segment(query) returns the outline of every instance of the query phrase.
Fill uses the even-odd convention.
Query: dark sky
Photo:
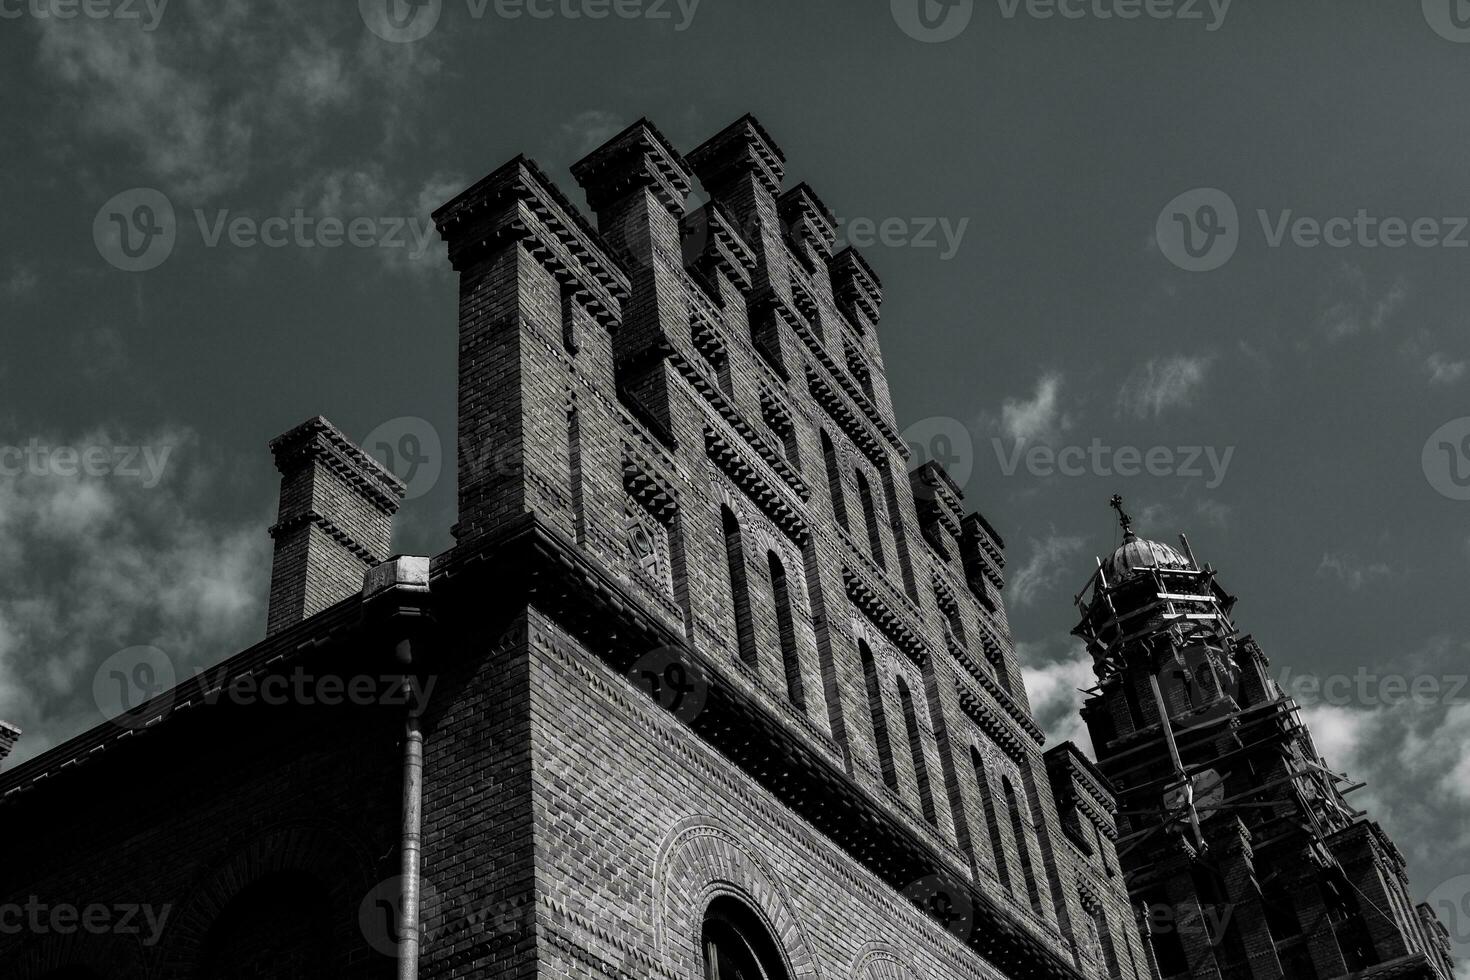
[[[568,165],[638,116],[647,116],[683,151],[753,111],[788,155],[788,185],[806,179],[850,229],[887,290],[880,327],[898,417],[913,440],[944,456],[1008,544],[1012,624],[1040,717],[1058,737],[1077,737],[1074,688],[1091,682],[1069,632],[1072,596],[1116,538],[1108,494],[1120,492],[1143,532],[1171,540],[1181,529],[1239,597],[1238,618],[1301,697],[1320,749],[1371,786],[1352,798],[1380,818],[1470,954],[1470,37],[1450,16],[1453,0],[1052,5],[924,0],[936,37],[922,41],[916,0],[535,0],[550,17],[506,17],[524,4],[443,0],[433,30],[416,41],[386,41],[381,4],[173,0],[155,15],[139,0],[112,17],[58,19],[48,0],[0,0],[0,714],[27,729],[16,758],[26,758],[100,721],[93,688],[100,664],[136,646],[156,647],[185,676],[262,634],[276,480],[267,439],[318,412],[358,438],[411,434],[430,456],[400,517],[397,548],[432,554],[449,545],[453,470],[455,290],[440,244],[422,240],[431,209],[520,151],[533,156],[580,203]],[[326,248],[322,218],[364,218],[368,245]],[[103,447],[108,464],[74,475],[64,451]],[[310,220],[270,245],[248,237],[294,215]],[[1154,450],[1155,474],[1118,475],[1116,466]],[[167,238],[133,239],[174,212]],[[1060,453],[1066,473],[1027,451]]]

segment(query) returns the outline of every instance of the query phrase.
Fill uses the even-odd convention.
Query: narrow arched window
[[[1003,777],[1002,781],[1006,805],[1009,811],[1014,838],[1029,899],[1033,909],[1038,915],[1042,914],[1042,903],[1031,859],[1028,841],[1025,831],[1025,821],[1014,789],[1009,779]]]
[[[849,530],[849,525],[845,501],[835,447],[824,429],[820,434],[820,440],[833,512],[839,526],[845,530]]]
[[[786,575],[779,559],[774,552],[768,552],[769,573],[776,611],[780,644],[788,697],[793,704],[799,706],[804,705],[804,691],[795,628],[795,623],[791,597]]]
[[[896,683],[907,734],[909,749],[924,816],[930,824],[937,824],[937,819],[916,711],[912,696],[903,677],[897,677]]]
[[[997,812],[986,769],[980,753],[972,746],[971,751],[972,768],[979,792],[997,873],[1002,884],[1007,890],[1014,891],[1009,872],[1008,864],[1002,838],[1000,832]]]
[[[881,682],[872,653],[866,642],[859,639],[858,646],[863,671],[874,737],[884,780],[889,789],[897,791],[898,785],[886,720],[886,712],[883,704]]]
[[[756,914],[737,900],[722,896],[711,903],[706,912],[701,933],[705,980],[788,980],[788,972],[779,946]]]
[[[872,557],[879,567],[886,569],[879,522],[874,499],[867,479],[861,470],[856,470],[855,476]]]
[[[740,657],[747,665],[755,666],[758,659],[743,544],[740,526],[732,511],[727,507],[722,507],[722,516],[728,574]]]

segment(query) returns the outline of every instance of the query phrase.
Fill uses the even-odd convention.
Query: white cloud
[[[1002,433],[1012,440],[1031,442],[1049,440],[1071,427],[1071,418],[1062,410],[1061,401],[1062,375],[1050,371],[1038,379],[1032,397],[1028,399],[1006,399],[1003,404],[999,424]]]
[[[384,141],[404,138],[405,119],[413,121],[425,78],[439,69],[425,43],[392,46],[364,38],[355,48],[340,44],[341,12],[278,0],[226,0],[208,4],[175,4],[167,10],[166,23],[159,31],[121,30],[108,21],[38,19],[38,62],[53,82],[64,114],[85,136],[128,148],[160,190],[196,205],[238,188],[250,177],[257,155],[269,154],[273,163],[301,159],[331,142],[327,124],[351,112],[354,134],[382,132]]]
[[[1367,586],[1391,577],[1394,571],[1389,565],[1381,561],[1369,561],[1347,553],[1325,553],[1316,571],[1319,576],[1333,576],[1345,584],[1351,591],[1358,591]]]
[[[348,222],[355,218],[370,218],[382,232],[374,237],[378,243],[371,249],[389,271],[422,274],[449,274],[442,245],[431,219],[431,213],[469,185],[462,177],[436,173],[416,188],[391,178],[382,164],[374,163],[362,168],[342,168],[319,171],[296,187],[286,198],[283,211],[301,208],[314,219],[333,217]],[[314,249],[306,253],[314,260],[323,260],[324,250]]]
[[[627,126],[619,115],[604,110],[594,109],[582,112],[560,125],[561,137],[578,159],[595,149]]]
[[[1141,418],[1159,417],[1166,409],[1191,405],[1204,382],[1213,358],[1206,356],[1173,355],[1153,358],[1133,370],[1118,392],[1117,403],[1120,414]]]
[[[1030,538],[1030,553],[1025,563],[1014,572],[1009,581],[1006,594],[1008,601],[1015,606],[1029,606],[1073,572],[1079,582],[1087,577],[1081,563],[1072,561],[1081,551],[1085,541],[1080,537],[1052,534],[1042,539]]]
[[[30,296],[35,290],[39,282],[39,277],[32,267],[21,264],[16,264],[5,278],[0,281],[0,297],[15,300]]]
[[[1429,355],[1425,362],[1424,368],[1429,376],[1430,383],[1443,385],[1452,384],[1464,376],[1469,365],[1465,360],[1453,361],[1441,353],[1436,352]]]
[[[1026,662],[1041,655],[1039,647],[1028,644],[1017,644],[1018,654],[1023,664],[1023,676],[1033,716],[1047,733],[1049,746],[1071,740],[1092,758],[1094,751],[1087,728],[1080,715],[1083,691],[1097,685],[1091,658],[1082,645],[1077,645],[1066,659],[1030,666]]]
[[[220,476],[200,460],[199,440],[188,430],[164,430],[139,438],[99,430],[74,439],[39,440],[50,447],[150,447],[165,462],[155,474],[60,475],[50,472],[0,476],[0,601],[0,717],[19,725],[25,733],[11,762],[22,761],[104,720],[93,698],[93,675],[104,659],[127,647],[145,645],[161,648],[172,660],[179,680],[249,644],[263,633],[270,544],[264,521],[222,525],[200,516],[218,493]]]
[[[1400,275],[1385,290],[1378,294],[1372,289],[1362,268],[1345,262],[1334,276],[1318,317],[1318,326],[1332,342],[1366,332],[1377,332],[1382,330],[1402,307],[1409,296],[1408,282]]]

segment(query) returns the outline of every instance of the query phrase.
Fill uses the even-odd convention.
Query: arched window
[[[1025,821],[1014,790],[1009,778],[1003,777],[1002,782],[1006,805],[1009,811],[1014,838],[1029,899],[1034,911],[1039,915],[1043,913],[1041,899],[1031,859],[1028,841],[1025,831]]]
[[[914,702],[905,680],[901,676],[896,679],[897,688],[905,723],[912,763],[925,819],[932,824],[937,824],[937,817]]]
[[[265,976],[304,980],[336,974],[341,964],[336,962],[330,939],[333,932],[333,907],[328,891],[315,879],[305,874],[285,872],[268,876],[246,887],[228,903],[210,928],[195,976],[201,980],[242,980]]]
[[[858,645],[864,676],[874,737],[884,780],[889,789],[897,792],[898,786],[882,697],[881,682],[872,653],[866,642],[859,639]]]
[[[740,657],[748,665],[755,666],[758,659],[741,529],[732,511],[727,507],[722,507],[722,516],[728,574]]]
[[[869,483],[861,470],[855,470],[855,477],[867,532],[872,557],[879,567],[886,569],[886,563],[884,558],[880,528],[874,500]]]
[[[838,524],[844,530],[849,530],[849,523],[836,452],[832,442],[824,429],[820,434],[820,439],[832,508]]]
[[[705,914],[701,937],[706,980],[789,980],[780,949],[760,920],[749,908],[731,897],[720,897],[711,903]]]
[[[800,707],[805,703],[800,661],[797,644],[791,596],[783,566],[774,552],[768,552],[769,572],[777,618],[781,652],[789,701]]]
[[[1002,884],[1007,890],[1014,891],[1010,875],[993,796],[983,760],[978,750],[972,747],[971,752],[972,767],[977,786],[979,791],[992,850],[995,859],[997,874]]]

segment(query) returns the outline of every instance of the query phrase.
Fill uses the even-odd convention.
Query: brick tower
[[[1123,542],[1098,567],[1078,601],[1082,619],[1074,632],[1087,642],[1099,683],[1082,708],[1102,770],[1118,795],[1121,857],[1134,903],[1141,906],[1161,977],[1268,979],[1403,976],[1447,980],[1453,975],[1444,932],[1428,905],[1415,906],[1409,897],[1402,856],[1380,827],[1348,804],[1344,779],[1321,760],[1296,706],[1269,675],[1267,657],[1250,637],[1238,633],[1229,616],[1236,600],[1217,583],[1215,570],[1199,564],[1182,534],[1179,548],[1138,537],[1115,495]]]
[[[880,278],[853,249],[834,250],[836,220],[806,183],[783,189],[785,158],[759,122],[744,116],[684,156],[646,120],[631,126],[571,168],[594,214],[585,218],[532,160],[515,158],[435,212],[459,281],[457,521],[454,548],[434,558],[381,559],[398,493],[339,433],[314,422],[278,446],[307,444],[283,469],[282,522],[346,530],[304,547],[278,528],[275,580],[309,587],[274,590],[270,634],[261,643],[104,726],[0,776],[1,861],[11,895],[166,903],[173,911],[151,943],[46,934],[0,935],[6,976],[37,977],[76,963],[104,976],[574,977],[757,980],[1150,977],[1151,969],[1119,867],[1112,795],[1100,772],[1070,744],[1043,753],[1002,606],[1004,542],[934,462],[909,472],[879,352]],[[302,465],[332,487],[303,511]],[[277,705],[259,696],[284,676],[303,694]],[[80,803],[125,793],[139,804],[101,813]],[[696,179],[710,202],[685,206]]]

